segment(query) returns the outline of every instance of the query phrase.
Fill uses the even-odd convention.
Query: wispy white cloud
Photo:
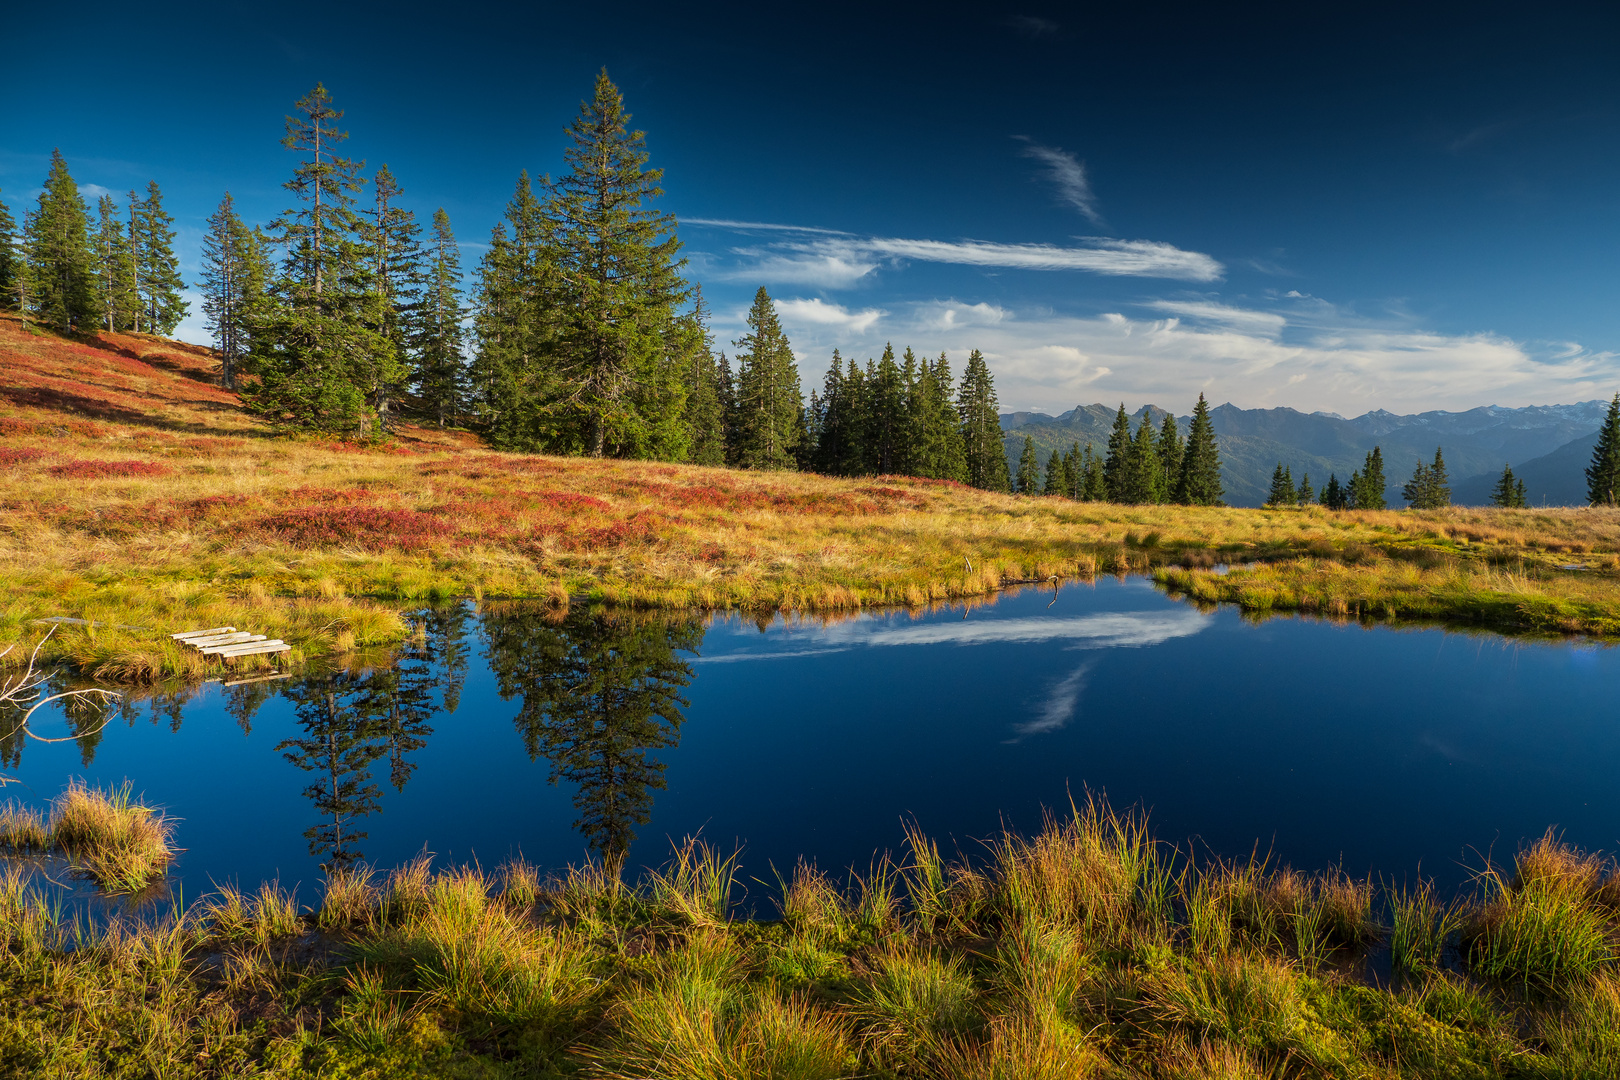
[[[1156,300],[1144,305],[1149,308],[1192,320],[1235,327],[1272,337],[1280,333],[1288,323],[1284,316],[1268,311],[1240,308],[1212,301],[1196,300]]]
[[[783,245],[773,250],[754,248],[734,248],[731,253],[747,260],[742,264],[711,271],[711,276],[728,281],[798,285],[826,289],[847,289],[861,282],[879,269],[881,261],[851,245]]]
[[[1035,719],[1015,726],[1015,730],[1019,736],[1042,734],[1062,729],[1073,719],[1090,673],[1096,663],[1095,659],[1088,659],[1055,685],[1040,708]]]
[[[717,266],[711,273],[728,280],[768,281],[839,289],[856,284],[881,267],[916,261],[990,268],[1047,271],[1080,271],[1112,276],[1154,277],[1201,282],[1219,281],[1225,271],[1221,263],[1210,256],[1157,241],[1083,237],[1072,247],[1041,243],[1005,243],[966,239],[949,241],[882,237],[862,237],[816,229],[703,219],[706,224],[742,232],[771,229],[794,238],[731,249],[730,254],[744,261],[731,267]]]
[[[990,326],[998,324],[1012,316],[1006,308],[984,302],[966,304],[954,301],[942,301],[918,306],[918,318],[941,329],[957,329],[970,326]]]
[[[745,221],[728,219],[690,218],[680,218],[680,224],[719,228],[735,231],[750,231],[783,232],[839,236],[851,236],[856,235],[842,231],[816,227]]]
[[[1073,154],[1054,147],[1047,147],[1022,136],[1017,136],[1025,144],[1024,155],[1039,160],[1045,167],[1044,176],[1054,184],[1062,201],[1072,206],[1094,224],[1102,226],[1103,222],[1094,192],[1091,187],[1085,165]]]
[[[780,299],[775,302],[778,314],[791,331],[795,326],[810,325],[821,327],[836,327],[857,334],[863,334],[888,312],[873,308],[852,312],[842,305],[829,303],[818,298],[804,299]]]
[[[1224,267],[1212,257],[1155,241],[1082,238],[1083,247],[1063,247],[1047,244],[997,243],[973,240],[947,241],[875,238],[864,242],[870,250],[906,259],[973,266],[1051,271],[1076,270],[1114,276],[1143,276],[1198,281],[1216,281],[1222,276]]]
[[[82,195],[89,199],[99,200],[102,196],[110,196],[114,193],[109,189],[98,184],[91,183],[79,184],[79,190]]]
[[[1208,625],[1208,618],[1191,609],[1177,608],[1159,612],[1105,613],[1073,617],[951,618],[900,626],[865,618],[829,627],[804,640],[802,648],[775,648],[760,652],[743,651],[701,657],[693,661],[709,663],[816,656],[850,649],[940,645],[1031,644],[1045,642],[1067,642],[1071,648],[1090,649],[1150,646],[1198,633]],[[797,632],[786,635],[785,645],[794,641]]]
[[[1077,617],[1029,617],[1006,619],[948,620],[877,630],[865,635],[864,644],[875,646],[948,644],[1025,643],[1068,641],[1085,648],[1136,647],[1160,644],[1170,639],[1196,634],[1207,625],[1207,618],[1191,608],[1155,612],[1094,614]]]

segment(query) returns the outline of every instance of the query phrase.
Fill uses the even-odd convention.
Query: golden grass
[[[1533,981],[1476,943],[1477,927],[1550,896],[1608,936],[1620,932],[1615,867],[1547,838],[1525,848],[1478,900],[1461,899],[1473,926],[1440,932],[1460,971],[1413,964],[1393,987],[1367,979],[1367,959],[1386,929],[1373,925],[1368,883],[1257,865],[1196,864],[1150,835],[1143,820],[1095,802],[1032,837],[1000,837],[988,863],[909,873],[924,902],[898,905],[879,895],[894,873],[880,870],[841,885],[802,865],[784,891],[782,922],[741,918],[723,893],[737,884],[723,860],[693,844],[677,845],[668,867],[631,883],[586,866],[544,883],[522,862],[491,873],[463,866],[433,871],[424,856],[373,886],[364,872],[339,875],[312,911],[272,884],[253,894],[229,887],[181,912],[76,927],[24,873],[0,868],[0,1057],[15,1075],[558,1076],[727,1078],[968,1077],[976,1078],[1175,1077],[1187,1078],[1613,1076],[1620,1060],[1620,958],[1605,954],[1588,967],[1545,966]],[[1301,959],[1298,920],[1313,910],[1334,965]],[[1536,922],[1544,946],[1587,928],[1567,919]],[[912,864],[934,847],[914,835]]]
[[[401,641],[409,631],[399,611],[427,599],[543,597],[563,607],[573,598],[640,607],[841,613],[881,604],[922,605],[985,596],[1012,583],[1158,570],[1163,584],[1202,600],[1239,603],[1254,613],[1293,610],[1347,618],[1420,617],[1474,622],[1503,629],[1620,634],[1620,511],[1455,509],[1418,513],[1119,506],[991,494],[937,482],[888,477],[852,479],[487,452],[469,435],[406,426],[380,448],[271,437],[207,380],[206,353],[128,334],[86,345],[22,333],[14,319],[0,317],[0,353],[18,385],[0,392],[0,644],[34,637],[44,616],[77,616],[99,625],[62,627],[49,644],[50,654],[102,679],[132,682],[301,663]],[[228,624],[291,642],[290,656],[220,661],[174,645],[168,633]],[[1243,565],[1226,576],[1210,572],[1217,563]]]
[[[77,868],[109,891],[140,892],[163,874],[174,855],[171,840],[174,823],[158,811],[134,802],[128,785],[111,791],[104,791],[73,782],[52,805],[49,830],[51,844],[65,854]]]

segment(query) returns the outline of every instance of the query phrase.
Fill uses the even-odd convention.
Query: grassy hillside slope
[[[399,613],[425,600],[453,597],[544,597],[638,606],[840,613],[875,604],[919,605],[985,595],[1011,582],[1088,577],[1097,572],[1160,571],[1173,587],[1262,610],[1308,610],[1335,616],[1421,616],[1472,621],[1507,629],[1620,633],[1620,514],[1609,511],[1449,511],[1426,514],[1129,507],[996,495],[938,482],[898,478],[843,479],[489,452],[469,434],[404,425],[381,447],[273,437],[215,384],[207,350],[126,334],[72,342],[25,331],[13,318],[0,321],[0,645],[36,640],[43,617],[68,616],[102,625],[59,627],[46,651],[102,678],[135,681],[218,672],[223,664],[176,648],[167,633],[228,624],[290,641],[292,665],[399,640],[407,630]],[[1213,564],[1256,561],[1268,564],[1219,576]]]

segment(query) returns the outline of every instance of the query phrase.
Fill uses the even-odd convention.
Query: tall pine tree
[[[968,484],[974,487],[994,491],[1008,491],[1009,481],[1003,436],[999,419],[999,406],[991,373],[980,351],[975,349],[970,354],[958,394],[957,413],[961,427]]]
[[[2,198],[0,198],[0,310],[14,309],[18,304],[18,296],[23,268],[23,260],[18,247],[19,238],[14,217]]]
[[[102,329],[110,332],[128,326],[134,299],[125,290],[125,283],[130,279],[129,252],[118,209],[112,197],[104,194],[99,198],[97,227],[92,242],[92,265],[95,284],[96,304]]]
[[[1174,501],[1188,505],[1219,505],[1222,497],[1221,466],[1216,440],[1205,396],[1201,393],[1195,408],[1182,459],[1181,470]]]
[[[1492,492],[1491,501],[1496,506],[1506,508],[1522,508],[1526,506],[1524,481],[1515,478],[1510,465],[1505,465],[1503,473]]]
[[[1620,392],[1611,401],[1603,425],[1599,431],[1590,466],[1584,470],[1588,483],[1589,504],[1593,506],[1615,506],[1620,489]]]
[[[379,421],[368,394],[378,384],[398,382],[405,367],[385,332],[385,307],[374,286],[370,254],[353,204],[363,184],[362,163],[339,155],[335,149],[349,136],[335,127],[342,116],[323,85],[319,85],[296,104],[297,115],[288,117],[283,146],[302,155],[291,179],[284,184],[299,202],[271,223],[272,232],[283,251],[282,271],[260,317],[253,320],[252,365],[260,380],[245,391],[249,406],[278,426],[321,431],[369,440],[379,432]]]
[[[263,299],[269,265],[257,233],[248,229],[235,210],[233,197],[227,192],[215,212],[209,217],[202,245],[203,278],[196,285],[203,292],[203,312],[221,362],[221,383],[226,389],[236,389],[248,348],[252,322]]]
[[[432,288],[415,213],[398,205],[403,189],[385,163],[372,180],[372,205],[360,209],[356,220],[359,236],[367,249],[372,288],[380,300],[381,323],[378,328],[402,363],[380,366],[371,371],[376,381],[368,390],[371,405],[381,422],[386,426],[394,398],[400,393],[407,363],[421,394],[423,368],[431,362],[420,352],[425,342],[442,337],[442,327],[434,325],[444,295],[429,299],[425,294]],[[455,263],[456,310],[459,314],[459,253],[452,251]],[[433,401],[424,406],[443,421],[446,413]],[[445,257],[441,245],[435,248],[437,258]],[[439,354],[431,363],[443,364],[445,357]]]
[[[797,430],[802,399],[796,362],[767,290],[761,285],[747,318],[749,333],[736,341],[738,368],[736,377],[739,436],[739,465],[756,469],[790,469],[796,465]]]
[[[630,130],[622,96],[604,69],[597,77],[593,95],[567,130],[570,143],[563,154],[569,170],[555,182],[548,208],[555,250],[558,333],[555,349],[560,404],[575,417],[584,449],[593,456],[684,457],[684,386],[675,344],[677,309],[689,299],[673,216],[648,205],[661,196],[662,169],[649,169],[644,132]],[[780,452],[791,459],[791,445],[783,445]]]
[[[461,268],[458,249],[447,212],[441,207],[434,212],[432,236],[428,247],[422,293],[414,313],[415,340],[411,344],[415,362],[415,388],[422,408],[442,426],[461,413],[466,387],[463,322],[466,312],[461,299]]]
[[[1119,503],[1132,502],[1130,468],[1133,442],[1128,415],[1122,402],[1119,407],[1110,434],[1103,466],[1103,473],[1109,501]]]
[[[53,150],[50,169],[35,209],[28,215],[25,227],[27,305],[39,321],[63,333],[86,329],[97,319],[88,228],[88,210],[59,150]]]
[[[141,324],[147,333],[169,336],[184,318],[190,306],[183,296],[184,285],[174,247],[176,235],[172,218],[163,207],[163,197],[157,181],[151,181],[135,215],[136,225],[132,256],[137,266],[137,294],[140,298]]]
[[[1029,496],[1040,494],[1041,490],[1040,468],[1031,437],[1025,436],[1016,476],[1016,493]]]

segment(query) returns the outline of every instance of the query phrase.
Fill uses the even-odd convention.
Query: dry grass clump
[[[174,822],[159,811],[134,802],[129,784],[106,792],[73,781],[51,808],[49,829],[51,845],[63,853],[74,866],[109,891],[140,892],[161,877],[175,854],[171,844]]]
[[[0,850],[17,853],[41,851],[50,845],[50,831],[44,816],[36,810],[14,803],[8,803],[0,809]]]

